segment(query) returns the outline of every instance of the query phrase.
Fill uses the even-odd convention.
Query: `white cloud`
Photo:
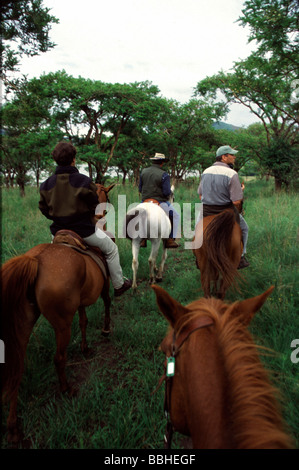
[[[31,77],[64,69],[68,74],[113,83],[125,83],[148,80],[158,86],[163,96],[185,102],[191,98],[195,86],[200,80],[221,70],[228,71],[238,59],[248,57],[252,47],[247,44],[248,32],[236,23],[242,9],[243,1],[236,0],[141,0],[49,0],[44,0],[43,5],[51,9],[50,13],[59,18],[60,24],[52,26],[51,38],[57,45],[54,49],[37,57],[22,60],[21,72]],[[246,125],[256,119],[247,115]]]

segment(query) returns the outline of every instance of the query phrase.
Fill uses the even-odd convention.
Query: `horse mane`
[[[223,365],[228,382],[227,398],[230,402],[226,404],[227,409],[231,409],[231,420],[233,433],[236,443],[236,448],[245,449],[272,449],[293,448],[294,444],[282,416],[279,393],[277,389],[271,384],[268,375],[260,360],[259,352],[263,349],[255,344],[251,335],[245,326],[233,312],[234,303],[229,306],[217,299],[212,298],[208,299],[200,299],[188,305],[190,312],[182,316],[176,326],[178,333],[196,316],[209,316],[214,322],[220,352],[223,359]]]

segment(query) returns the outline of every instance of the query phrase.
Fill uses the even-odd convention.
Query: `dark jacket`
[[[98,203],[98,198],[96,192],[97,188],[90,178],[80,173],[76,167],[72,166],[57,166],[55,173],[40,185],[40,195],[39,208],[44,215],[49,219],[53,220],[50,230],[53,235],[60,229],[66,229],[74,231],[83,237],[87,237],[95,232],[95,227],[92,219],[95,214],[95,209]]]
[[[142,170],[140,178],[139,187],[139,192],[141,193],[143,202],[146,199],[153,198],[160,202],[164,202],[167,201],[171,192],[170,183],[170,177],[158,164],[154,164],[150,167],[146,168]]]

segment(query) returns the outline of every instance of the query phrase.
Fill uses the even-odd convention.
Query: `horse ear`
[[[185,307],[183,306],[169,295],[165,290],[158,286],[154,285],[151,286],[155,293],[158,306],[161,312],[165,317],[168,321],[173,328],[175,324],[180,317],[190,311]]]
[[[266,291],[258,296],[248,299],[236,303],[232,311],[233,315],[239,316],[240,320],[247,326],[249,325],[254,315],[263,305],[267,298],[272,292],[274,290],[274,286],[272,286]]]
[[[105,188],[105,192],[107,193],[117,184],[115,183],[114,183],[109,186],[110,187]]]

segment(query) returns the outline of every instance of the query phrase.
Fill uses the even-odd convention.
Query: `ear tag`
[[[175,358],[173,357],[168,357],[167,360],[166,376],[169,377],[170,377],[174,376],[175,372]]]

